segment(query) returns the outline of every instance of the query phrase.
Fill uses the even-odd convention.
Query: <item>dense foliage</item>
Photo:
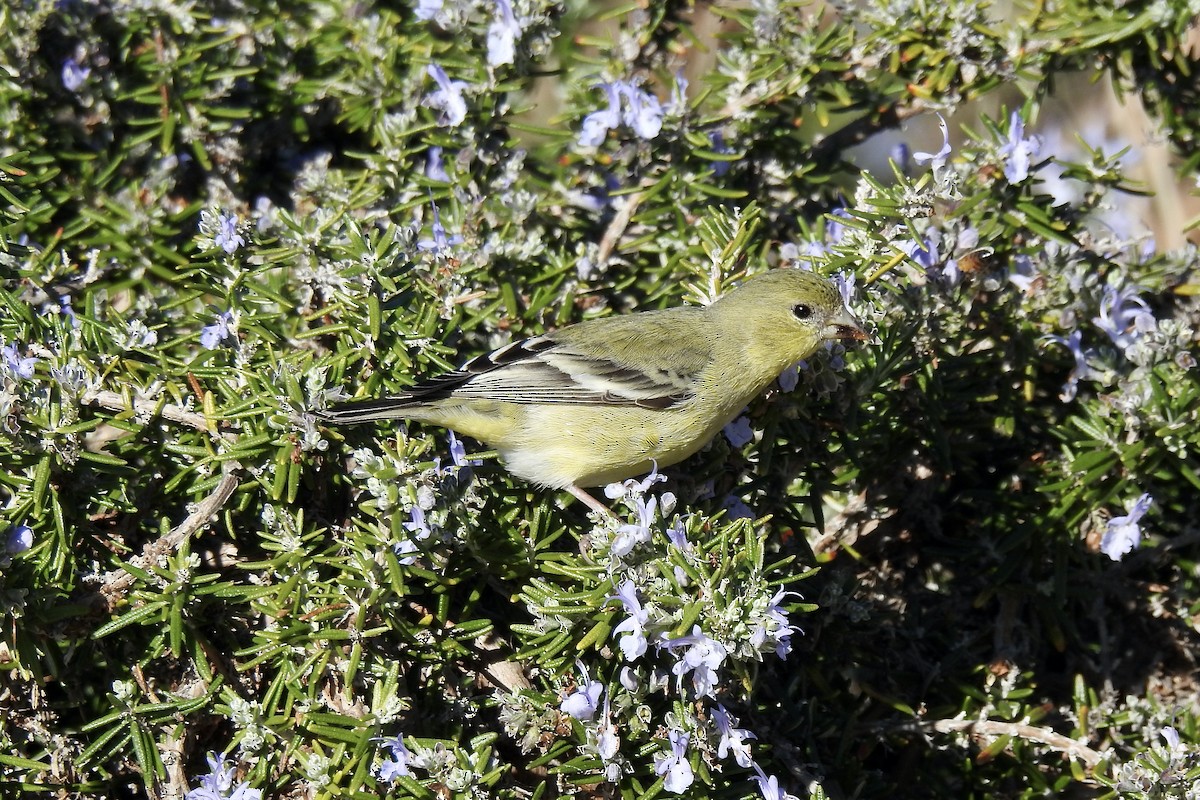
[[[1054,128],[1057,89],[1101,79],[1148,112],[1187,194],[1200,166],[1195,2],[1056,2],[989,8],[973,2],[618,4],[508,0],[421,0],[415,3],[27,1],[0,5],[0,791],[68,797],[651,797],[983,798],[1041,796],[1200,797],[1200,533],[1200,384],[1196,362],[1200,257],[1181,229],[1152,232],[1133,201],[1152,188],[1129,177],[1143,144]],[[874,340],[798,364],[708,447],[684,463],[606,491],[619,521],[509,477],[493,457],[436,429],[403,424],[327,430],[311,413],[341,398],[387,394],[516,338],[595,316],[712,300],[747,274],[781,266],[835,276]]]

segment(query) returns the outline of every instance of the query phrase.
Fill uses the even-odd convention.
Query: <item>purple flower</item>
[[[428,179],[441,182],[452,182],[444,168],[443,164],[442,153],[443,149],[437,146],[433,146],[428,149],[425,171],[425,175]]]
[[[687,91],[689,83],[684,74],[682,69],[678,69],[675,75],[675,80],[671,94],[671,98],[666,106],[665,110],[673,114],[683,114],[687,109]]]
[[[5,542],[5,553],[12,555],[18,554],[31,548],[33,543],[33,531],[31,527],[22,524],[14,526],[10,531]]]
[[[603,761],[607,762],[613,760],[618,753],[620,741],[617,729],[611,718],[608,698],[606,698],[599,728],[596,745],[598,753]]]
[[[978,249],[980,235],[978,229],[973,226],[966,226],[958,233],[957,240],[957,248],[961,251],[972,252],[976,252]],[[990,248],[983,248],[985,252],[990,252]]]
[[[617,594],[613,595],[608,599],[619,599],[629,616],[613,630],[613,635],[625,634],[618,643],[626,661],[634,661],[646,652],[647,646],[645,627],[648,621],[648,614],[638,598],[636,585],[632,580],[626,579],[617,590]]]
[[[1114,561],[1120,561],[1123,556],[1137,547],[1141,539],[1140,521],[1153,502],[1151,495],[1147,493],[1140,496],[1135,502],[1129,514],[1109,519],[1101,544],[1101,550]]]
[[[448,443],[451,460],[451,465],[444,469],[441,468],[441,457],[434,457],[434,472],[439,476],[457,477],[463,481],[469,481],[472,474],[472,467],[477,466],[483,462],[467,458],[465,447],[462,441],[452,431],[448,431]]]
[[[799,381],[799,372],[798,365],[793,364],[784,370],[777,379],[782,392],[793,392]]]
[[[1038,276],[1034,269],[1032,259],[1025,255],[1019,255],[1013,259],[1012,265],[1008,277],[1009,282],[1016,286],[1023,292],[1029,294]]]
[[[603,692],[603,685],[598,681],[591,681],[583,687],[578,689],[566,697],[560,705],[560,710],[565,714],[581,721],[590,721],[595,715],[600,697]]]
[[[495,0],[497,15],[489,27],[487,35],[487,59],[489,66],[494,67],[514,63],[516,41],[522,36],[522,29],[514,14],[513,9],[509,0]]]
[[[429,521],[425,514],[425,509],[415,504],[408,512],[408,522],[402,523],[408,535],[402,542],[398,542],[391,548],[396,555],[396,560],[406,566],[415,563],[421,548],[416,544],[433,536],[433,528],[429,526]]]
[[[911,156],[911,150],[906,142],[901,141],[892,147],[889,153],[889,157],[903,173],[907,173]]]
[[[459,468],[467,468],[480,464],[478,460],[468,460],[463,442],[455,435],[453,431],[449,431],[448,436],[449,448],[453,464]]]
[[[414,15],[418,20],[425,21],[432,19],[442,10],[444,4],[444,0],[418,0],[416,8],[414,10]]]
[[[671,746],[671,752],[662,754],[655,757],[654,766],[655,773],[660,776],[666,776],[663,787],[668,791],[677,794],[681,794],[690,786],[694,779],[692,767],[686,758],[688,742],[691,736],[683,731],[671,730],[668,735]]]
[[[669,527],[666,532],[669,542],[685,554],[691,553],[694,549],[687,537],[686,528],[684,522],[684,518],[677,518],[670,528]]]
[[[1136,342],[1141,334],[1154,331],[1157,323],[1146,302],[1137,295],[1141,288],[1131,286],[1118,290],[1112,287],[1106,288],[1100,307],[1099,315],[1091,321],[1106,333],[1116,346],[1124,350]]]
[[[20,358],[16,344],[9,344],[0,349],[0,354],[3,358],[6,369],[20,379],[29,379],[33,377],[36,364],[38,360],[35,356]]]
[[[654,139],[661,131],[664,109],[656,96],[643,90],[635,82],[618,81],[598,85],[606,93],[608,107],[593,112],[585,117],[578,140],[580,145],[586,147],[598,146],[603,142],[608,131],[613,129],[623,122],[638,136],[646,140]]]
[[[652,140],[661,132],[663,112],[662,105],[656,96],[644,91],[637,85],[633,83],[624,83],[622,87],[627,105],[624,115],[624,123],[643,139]]]
[[[433,213],[433,221],[431,225],[432,238],[418,241],[416,246],[421,250],[433,253],[435,257],[443,257],[449,255],[453,247],[463,243],[464,239],[462,235],[458,234],[448,236],[445,229],[440,220],[440,213],[435,203],[432,203]]]
[[[753,763],[752,765],[756,773],[755,779],[758,784],[760,792],[765,800],[795,800],[794,796],[783,791],[779,786],[777,777],[773,775],[767,776],[757,763]]]
[[[756,516],[752,509],[747,505],[740,498],[733,495],[728,495],[722,503],[722,507],[726,512],[727,519],[731,521],[740,519],[755,520]]]
[[[230,323],[233,319],[233,314],[228,310],[218,315],[214,323],[203,328],[201,332],[200,342],[203,347],[210,350],[215,349],[226,339],[230,337],[232,332]]]
[[[603,693],[603,683],[591,680],[585,667],[580,662],[578,666],[582,679],[575,691],[564,698],[560,705],[561,712],[581,721],[589,721],[595,716],[600,698]]]
[[[762,621],[754,626],[751,633],[750,642],[757,649],[761,649],[769,637],[775,642],[775,655],[784,660],[791,651],[790,634],[798,630],[797,626],[791,625],[788,613],[781,605],[785,598],[796,593],[780,590],[769,601]]]
[[[604,140],[609,130],[616,128],[620,123],[620,108],[621,96],[616,83],[605,83],[598,86],[605,91],[609,107],[600,109],[589,114],[585,117],[578,139],[580,146],[591,147],[599,146]]]
[[[840,272],[832,276],[833,281],[837,287],[844,304],[850,306],[854,298],[856,287],[856,275],[852,272]]]
[[[407,537],[405,540],[394,545],[393,550],[399,564],[407,566],[416,562],[419,549],[415,541]]]
[[[1176,729],[1171,726],[1161,728],[1160,733],[1166,741],[1169,749],[1172,753],[1183,752],[1186,748],[1182,743],[1179,735]]]
[[[1140,263],[1144,263],[1148,261],[1154,256],[1157,251],[1157,243],[1154,236],[1150,235],[1142,245],[1140,253]]]
[[[436,64],[428,64],[425,71],[436,83],[439,88],[425,96],[423,104],[442,113],[438,123],[448,127],[456,127],[464,121],[467,115],[467,107],[461,91],[467,86],[466,82],[459,80],[450,80],[443,68]]]
[[[1015,110],[1010,113],[1010,123],[1008,139],[997,153],[1005,159],[1004,173],[1009,183],[1018,183],[1025,180],[1029,175],[1031,159],[1037,155],[1041,147],[1041,139],[1037,135],[1024,138],[1024,123],[1019,112]]]
[[[721,131],[715,130],[709,133],[709,140],[712,152],[724,155],[730,155],[735,152],[733,148],[727,144]],[[718,160],[711,163],[714,175],[721,177],[727,174],[731,166],[732,162],[725,160]]]
[[[403,742],[401,734],[389,739],[376,739],[391,749],[391,758],[385,760],[374,770],[381,780],[394,783],[398,778],[411,775],[410,764],[412,754]]]
[[[733,447],[740,448],[749,442],[754,438],[754,433],[747,416],[743,415],[724,426],[723,432],[727,439]]]
[[[70,297],[66,296],[59,296],[57,312],[62,315],[68,318],[73,328],[79,328],[81,324],[76,315],[73,309]]]
[[[266,233],[279,224],[277,209],[268,197],[260,196],[255,200],[255,207],[253,215],[256,219],[255,226],[260,233]]]
[[[935,180],[940,181],[940,175],[944,168],[952,151],[949,140],[947,123],[940,113],[938,114],[939,124],[943,138],[943,144],[940,150],[935,153],[923,152],[913,152],[913,160],[919,164],[930,162]]]
[[[845,346],[839,342],[833,341],[826,341],[823,346],[825,348],[828,367],[835,373],[840,372],[845,368],[845,361],[844,356],[846,351]]]
[[[1087,355],[1081,347],[1082,333],[1078,330],[1074,330],[1066,337],[1055,335],[1049,335],[1044,338],[1067,347],[1074,359],[1074,366],[1059,396],[1063,402],[1070,402],[1076,396],[1078,384],[1081,379],[1090,377],[1092,371],[1086,360]]]
[[[713,711],[713,719],[720,737],[718,745],[718,757],[723,759],[732,752],[736,763],[743,768],[751,767],[752,761],[748,739],[757,739],[756,735],[748,730],[735,727],[737,720],[731,716],[722,704],[718,704]]]
[[[404,528],[411,533],[416,534],[418,539],[424,539],[428,538],[432,535],[432,531],[428,523],[425,512],[419,505],[414,505],[410,510],[410,521],[402,524]]]
[[[692,634],[672,639],[666,639],[660,646],[665,647],[673,653],[677,649],[686,647],[671,671],[681,680],[691,672],[693,686],[698,696],[713,696],[718,679],[717,669],[721,666],[727,654],[726,648],[718,641],[704,634],[698,625],[694,625]]]
[[[851,219],[852,215],[844,206],[840,206],[831,210],[826,216],[825,221],[826,225],[825,230],[825,236],[828,241],[833,244],[840,243],[844,237],[845,233],[845,226],[836,219]]]
[[[605,495],[610,499],[616,499],[623,496],[628,497],[643,495],[656,483],[666,481],[666,477],[658,472],[656,462],[652,462],[652,470],[641,482],[634,479],[628,479],[620,483],[612,483],[605,487]]]
[[[653,497],[647,502],[643,496],[635,495],[627,500],[635,511],[637,522],[620,525],[610,547],[610,553],[617,558],[622,558],[630,552],[636,546],[650,541],[652,535],[651,528],[656,516],[658,499]]]
[[[245,244],[245,240],[238,232],[239,218],[233,214],[220,214],[217,221],[218,229],[213,238],[213,245],[224,250],[228,254],[232,254]]]
[[[911,240],[899,245],[900,249],[906,253],[910,259],[925,269],[926,273],[932,276],[935,269],[939,266],[941,262],[937,237],[927,235],[923,241]]]
[[[201,786],[186,793],[185,800],[261,800],[262,795],[260,790],[250,788],[247,782],[234,785],[235,766],[226,766],[224,757],[218,759],[215,753],[210,752],[207,757],[210,773],[200,778]]]
[[[928,278],[950,286],[956,285],[961,277],[956,261],[941,253],[941,246],[943,242],[943,233],[934,227],[927,231],[923,240],[906,242],[899,245],[900,249],[908,255],[912,261],[923,267]],[[969,232],[966,239],[970,241]]]
[[[91,68],[79,64],[74,57],[68,57],[63,63],[61,70],[61,78],[64,88],[68,91],[74,93],[82,86],[85,80],[90,76]]]

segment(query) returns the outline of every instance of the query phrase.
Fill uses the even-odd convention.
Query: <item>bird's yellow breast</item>
[[[529,406],[525,411],[526,424],[521,425],[509,441],[496,444],[513,474],[539,484],[563,488],[573,485],[584,487],[600,486],[649,472],[653,462],[661,466],[677,463],[697,451],[720,427],[717,420],[697,420],[677,414],[632,406],[583,406],[563,405]]]

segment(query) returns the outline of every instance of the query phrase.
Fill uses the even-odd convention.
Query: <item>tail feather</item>
[[[329,423],[343,425],[365,423],[374,421],[411,418],[415,410],[420,407],[422,401],[413,397],[401,395],[397,396],[339,403],[327,409],[313,412],[319,419]]]

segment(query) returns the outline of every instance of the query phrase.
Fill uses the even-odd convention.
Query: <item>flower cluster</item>
[[[405,743],[402,734],[387,738],[375,739],[389,751],[375,766],[373,772],[384,783],[391,784],[404,777],[416,778],[422,772],[422,777],[443,787],[454,796],[482,800],[491,796],[482,780],[485,773],[490,771],[491,766],[485,753],[467,751],[438,742],[430,746],[416,744],[411,748]]]
[[[605,94],[607,107],[593,112],[585,117],[578,139],[579,144],[584,147],[597,147],[604,141],[609,131],[617,128],[623,123],[640,138],[647,141],[655,139],[662,129],[664,114],[680,114],[685,105],[686,81],[681,76],[677,78],[671,101],[664,106],[656,96],[644,90],[637,81],[623,81],[619,80],[597,85]]]
[[[418,240],[417,249],[430,253],[436,259],[449,257],[452,253],[454,248],[464,242],[464,237],[460,234],[449,235],[441,221],[440,213],[436,204],[432,204],[431,238]]]
[[[214,322],[202,328],[200,336],[200,345],[206,349],[213,350],[221,346],[226,340],[235,335],[237,323],[236,315],[231,311],[225,311],[218,314]]]
[[[441,457],[435,457],[431,467],[421,469],[417,460],[429,443],[417,438],[401,437],[397,450],[386,446],[381,453],[366,448],[355,451],[353,478],[363,481],[364,490],[372,498],[362,506],[372,513],[394,513],[399,510],[407,517],[394,532],[398,540],[392,543],[392,548],[400,563],[406,565],[415,564],[421,553],[444,540],[447,534],[443,527],[450,512],[449,506],[461,498],[471,481],[471,468],[476,462],[468,460],[463,443],[451,432],[448,439],[451,463],[443,467]]]
[[[1139,287],[1120,287],[1108,286],[1104,290],[1097,314],[1091,321],[1096,328],[1106,336],[1115,350],[1131,361],[1137,357],[1136,348],[1158,329],[1157,321],[1146,302],[1141,296]],[[1074,365],[1060,395],[1065,403],[1073,400],[1077,394],[1080,380],[1103,379],[1104,370],[1101,365],[1104,355],[1096,349],[1084,349],[1082,332],[1077,328],[1066,335],[1048,334],[1045,339],[1066,347],[1073,360]]]
[[[3,367],[6,377],[17,380],[28,380],[34,376],[34,370],[39,358],[32,356],[21,356],[18,345],[11,343],[4,346],[0,351],[3,356]]]
[[[613,589],[605,599],[620,610],[620,619],[610,632],[622,661],[606,682],[579,663],[577,679],[558,704],[559,712],[575,721],[592,751],[600,758],[606,780],[616,781],[632,767],[629,746],[646,734],[645,721],[634,713],[658,693],[675,699],[674,710],[664,721],[665,739],[652,767],[670,793],[684,793],[695,780],[694,757],[729,759],[743,768],[756,767],[749,744],[756,736],[738,724],[721,700],[733,691],[729,678],[747,662],[757,662],[768,656],[785,659],[791,651],[790,636],[797,631],[783,605],[795,592],[770,587],[754,564],[739,563],[738,569],[750,570],[736,581],[711,565],[712,552],[690,540],[688,532],[704,524],[698,516],[660,520],[658,509],[674,507],[673,495],[650,496],[651,489],[664,479],[655,469],[646,478],[610,485],[605,494],[627,506],[633,522],[601,522],[592,535],[591,546],[606,568]],[[685,710],[682,700],[708,710],[702,716]],[[682,635],[675,633],[686,616],[694,620]],[[748,534],[751,526],[738,522],[736,529]]]
[[[1183,741],[1175,727],[1166,725],[1159,732],[1161,740],[1132,760],[1116,765],[1111,783],[1121,797],[1133,800],[1149,800],[1153,798],[1178,798],[1182,800],[1194,800],[1200,792],[1200,749]]]
[[[205,209],[201,214],[198,226],[198,241],[202,248],[218,250],[230,257],[246,244],[246,227],[236,214],[222,212],[217,214]]]

